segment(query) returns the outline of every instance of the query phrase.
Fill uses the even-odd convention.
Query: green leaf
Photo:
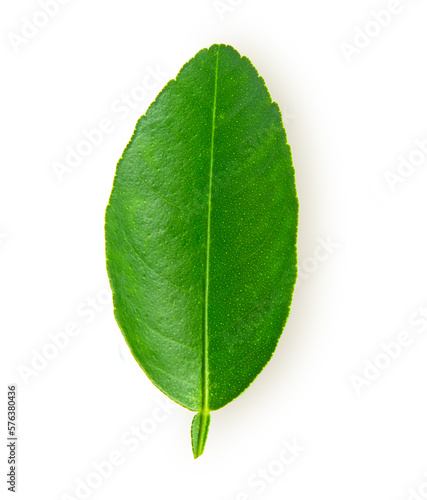
[[[203,452],[210,420],[209,412],[223,407],[247,388],[271,358],[288,317],[296,278],[296,247],[298,207],[291,154],[278,105],[272,101],[264,82],[249,60],[230,46],[214,45],[197,53],[165,87],[138,122],[134,133],[119,162],[106,215],[106,243],[107,263],[117,322],[135,359],[156,386],[180,405],[198,412],[192,426],[193,453],[196,458]]]

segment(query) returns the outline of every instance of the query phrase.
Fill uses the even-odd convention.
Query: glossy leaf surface
[[[196,457],[202,454],[209,424],[209,412],[223,407],[247,388],[272,356],[289,313],[296,276],[296,245],[298,206],[291,155],[278,105],[272,101],[264,82],[248,59],[229,46],[214,45],[201,51],[183,67],[176,79],[169,82],[139,121],[118,165],[106,218],[107,267],[113,294],[116,319],[136,360],[157,387],[176,402],[199,413],[192,425],[193,452]]]

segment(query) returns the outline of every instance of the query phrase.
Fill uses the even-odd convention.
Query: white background
[[[133,0],[65,0],[45,23],[38,0],[1,2],[1,141],[0,224],[2,415],[1,494],[6,493],[6,385],[18,384],[19,463],[17,499],[186,499],[225,500],[270,499],[399,500],[427,498],[427,407],[426,402],[427,364],[426,277],[427,156],[415,141],[427,141],[426,3],[422,1],[338,0],[275,1],[269,0],[194,0],[137,2]],[[272,361],[243,396],[213,415],[205,454],[194,462],[189,435],[192,414],[161,396],[130,356],[113,316],[104,259],[103,219],[116,165],[137,121],[160,90],[197,51],[214,43],[229,43],[253,61],[282,110],[295,165],[300,207],[299,248],[300,278],[288,324]],[[71,171],[58,177],[52,165],[65,162],[68,148],[75,148],[103,119],[110,119],[110,133]],[[148,80],[144,76],[157,69],[163,76],[132,109],[117,111],[118,101]],[[52,335],[61,340],[69,322],[80,328],[62,349],[52,347]],[[106,478],[99,479],[93,464],[104,462],[117,452],[122,464],[104,467]],[[285,441],[298,447],[292,464],[280,463]],[[125,444],[133,427],[145,428],[144,441]],[[390,360],[383,346],[404,338],[406,342]],[[374,19],[374,12],[390,8],[393,14],[382,14],[383,28]],[[365,372],[369,361],[382,367]],[[31,29],[26,19],[46,26]]]

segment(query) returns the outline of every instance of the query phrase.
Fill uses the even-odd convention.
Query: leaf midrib
[[[202,402],[201,413],[209,413],[208,383],[209,383],[208,350],[208,342],[209,320],[208,314],[209,292],[210,264],[210,238],[212,203],[212,195],[214,152],[215,126],[217,93],[218,71],[219,51],[221,46],[218,46],[216,56],[214,88],[213,110],[212,115],[211,149],[210,154],[209,188],[208,195],[208,209],[207,226],[206,249],[205,280],[204,313],[203,336],[202,373]]]

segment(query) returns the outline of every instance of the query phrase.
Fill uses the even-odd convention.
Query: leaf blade
[[[273,103],[264,82],[250,62],[230,46],[215,45],[201,51],[183,67],[176,79],[169,82],[137,124],[134,134],[118,164],[112,192],[106,215],[106,237],[107,267],[113,294],[116,319],[135,358],[156,386],[179,404],[204,415],[223,406],[235,398],[249,386],[272,356],[288,316],[296,277],[296,241],[298,206],[291,154],[278,105]],[[203,451],[208,428],[199,440],[192,432],[193,452]]]

